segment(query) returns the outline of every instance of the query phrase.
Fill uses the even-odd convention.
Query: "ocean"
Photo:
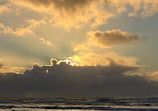
[[[106,98],[0,98],[0,111],[63,111],[61,110],[68,111],[99,111],[103,110],[110,111],[158,111],[158,97],[139,98],[125,98],[121,97],[117,98],[108,98],[104,97]]]

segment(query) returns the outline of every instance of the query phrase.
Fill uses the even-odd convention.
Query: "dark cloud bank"
[[[133,67],[125,66],[118,65],[111,60],[110,59],[111,63],[109,66],[95,66],[97,67],[89,66],[72,66],[67,64],[63,62],[59,65],[58,66],[54,60],[54,65],[50,66],[42,66],[34,65],[32,70],[27,70],[22,74],[15,74],[11,73],[5,74],[0,74],[0,96],[3,97],[15,97],[19,96],[40,97],[85,97],[83,96],[90,97],[94,97],[121,96],[156,96],[158,93],[158,84],[157,82],[149,81],[145,80],[143,77],[137,76],[125,76],[124,73],[129,71],[133,71],[137,69],[137,67]]]

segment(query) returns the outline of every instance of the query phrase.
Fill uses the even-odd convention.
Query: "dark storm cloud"
[[[146,96],[157,95],[158,93],[158,83],[156,82],[148,81],[143,78],[144,77],[136,76],[125,76],[124,73],[129,71],[133,71],[137,69],[137,67],[133,67],[117,65],[116,63],[111,60],[111,64],[108,66],[103,66],[105,67],[99,66],[95,67],[91,66],[71,66],[65,63],[60,63],[60,65],[57,65],[55,61],[53,66],[42,66],[34,65],[32,70],[26,70],[24,74],[9,73],[4,75],[0,75],[0,96],[21,96],[54,97],[71,97],[90,96],[142,96]]]

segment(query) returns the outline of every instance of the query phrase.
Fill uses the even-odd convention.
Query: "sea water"
[[[62,111],[60,110],[69,111],[99,111],[103,110],[110,111],[151,111],[158,111],[158,97],[142,98],[125,98],[121,97],[117,98],[108,98],[104,97],[106,98],[0,98],[0,111]]]

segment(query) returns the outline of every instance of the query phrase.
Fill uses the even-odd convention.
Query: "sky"
[[[48,72],[48,76],[45,82],[49,78],[56,79],[57,82],[52,82],[44,84],[44,86],[48,86],[51,84],[55,84],[55,88],[51,90],[41,89],[36,90],[37,85],[33,85],[33,90],[25,89],[26,93],[22,92],[23,95],[28,95],[41,94],[45,95],[52,91],[56,90],[58,91],[53,94],[56,95],[60,92],[67,92],[67,94],[71,94],[76,91],[72,88],[83,86],[83,84],[87,84],[88,89],[85,91],[87,95],[92,91],[96,89],[99,90],[91,96],[102,95],[108,90],[110,95],[122,96],[122,89],[131,86],[132,88],[126,91],[129,92],[138,84],[139,87],[135,88],[132,92],[134,96],[140,96],[141,94],[139,88],[143,88],[147,93],[143,94],[149,96],[157,94],[156,90],[158,89],[158,50],[157,52],[158,44],[157,45],[158,37],[158,0],[16,0],[1,0],[0,3],[0,71],[1,77],[0,79],[5,78],[2,84],[6,84],[6,88],[4,88],[4,96],[11,95],[10,93],[5,94],[14,82],[16,87],[16,80],[19,80],[19,84],[26,86],[27,77],[26,70],[29,68],[29,78],[34,78],[34,76],[30,74],[39,73],[50,69],[52,59],[57,60],[59,64],[66,61],[70,61],[72,66],[77,67],[82,70],[76,70],[72,68],[68,68],[70,71],[68,77],[64,78],[68,73],[63,71],[66,66],[61,68],[61,77],[56,76],[52,77],[52,72]],[[67,82],[67,87],[71,84],[67,81],[74,82],[73,79],[83,81],[83,83],[75,83],[76,86],[70,86],[69,91],[63,88],[63,91],[57,90],[56,88]],[[92,67],[97,70],[101,67],[105,68],[102,72],[89,75]],[[113,89],[109,89],[112,87],[119,87],[119,94],[113,94]],[[84,94],[84,92],[79,90],[84,90],[79,88],[78,93],[74,93],[75,95]],[[16,93],[22,90],[19,86],[13,94],[14,97]],[[83,79],[87,76],[94,79],[92,81]],[[78,73],[84,73],[79,76],[74,77],[73,73]],[[36,82],[43,83],[37,78],[31,80]],[[23,83],[20,79],[19,74],[24,78],[25,78]],[[39,90],[46,90],[46,92],[38,94]],[[101,81],[97,78],[104,78],[105,75],[105,80]],[[43,78],[43,76],[37,74],[38,78]],[[38,68],[33,67],[31,66],[38,65]],[[105,90],[101,90],[104,86],[106,86]],[[113,85],[118,82],[118,86]],[[123,94],[127,96],[131,96],[133,95]],[[44,65],[48,68],[43,69]],[[97,89],[98,85],[102,86]],[[60,83],[59,81],[63,81],[64,79],[65,81]],[[126,86],[122,86],[125,82]],[[146,91],[151,88],[151,91]],[[131,83],[136,82],[135,85]],[[109,82],[107,78],[111,80]],[[73,72],[74,70],[78,72]]]

